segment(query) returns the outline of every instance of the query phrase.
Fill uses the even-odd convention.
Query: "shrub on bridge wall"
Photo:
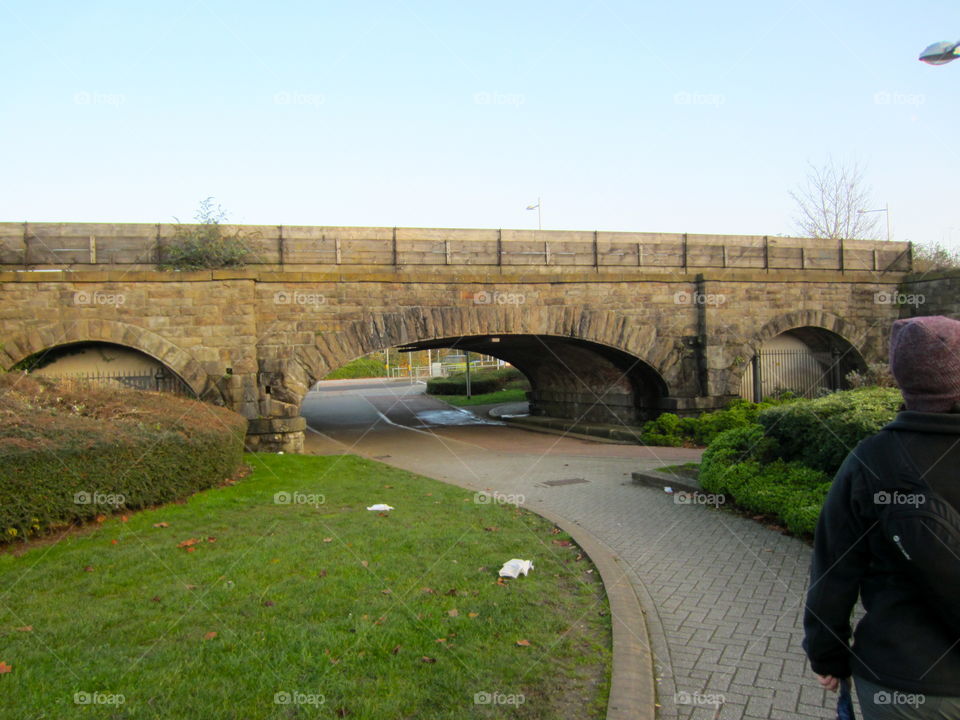
[[[863,439],[875,433],[893,419],[902,402],[901,392],[895,388],[872,387],[838,392],[816,399],[766,409],[759,413],[758,420],[768,435],[778,441],[781,458],[790,461],[798,461],[809,467],[831,474],[835,473],[848,453]]]
[[[382,358],[375,356],[365,356],[356,359],[337,369],[325,376],[323,380],[347,379],[370,378],[382,377],[386,376],[386,368]]]
[[[218,484],[235,474],[242,464],[246,420],[231,411],[179,397],[120,388],[93,388],[65,381],[53,381],[16,374],[0,375],[0,542],[24,538],[118,511],[131,510],[173,501]]]
[[[254,261],[256,257],[243,231],[237,229],[227,232],[221,224],[227,217],[219,206],[214,207],[213,198],[208,198],[201,202],[196,217],[197,225],[176,224],[173,238],[163,246],[159,267],[163,270],[198,270],[243,267],[246,263]]]

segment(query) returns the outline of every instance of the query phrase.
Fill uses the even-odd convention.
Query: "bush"
[[[525,377],[520,371],[515,368],[510,367],[494,370],[487,370],[471,372],[471,393],[476,395],[491,393],[510,387],[530,387]],[[427,381],[426,394],[437,395],[466,395],[466,373],[458,373],[445,378],[433,378]]]
[[[899,390],[891,388],[866,388],[834,393],[814,400],[792,403],[766,409],[760,412],[758,418],[766,433],[778,442],[780,455],[785,460],[798,462],[831,475],[835,473],[848,453],[863,439],[875,433],[893,419],[902,401]]]
[[[641,440],[644,444],[661,446],[708,445],[721,433],[727,430],[749,426],[757,421],[758,414],[761,410],[795,400],[796,396],[788,393],[774,398],[768,398],[758,404],[742,399],[733,400],[724,409],[703,413],[695,418],[681,418],[672,413],[664,413],[643,425],[641,432]]]
[[[242,462],[246,420],[229,410],[170,395],[121,388],[87,387],[80,384],[8,374],[0,376],[0,540],[21,539],[120,510],[132,510],[176,500],[218,484],[235,474]]]
[[[220,207],[213,209],[213,198],[208,198],[201,202],[196,218],[198,224],[187,226],[178,223],[171,241],[163,247],[163,253],[159,266],[163,270],[195,270],[242,267],[248,262],[254,260],[255,256],[245,236],[238,230],[226,234],[221,224],[227,218]]]
[[[727,431],[718,436],[703,455],[699,477],[702,487],[709,492],[724,495],[747,511],[773,516],[782,521],[790,531],[796,534],[812,533],[830,485],[830,478],[825,474],[796,462],[787,462],[781,459],[772,459],[778,449],[776,440],[765,435],[762,425],[755,424],[750,426]]]

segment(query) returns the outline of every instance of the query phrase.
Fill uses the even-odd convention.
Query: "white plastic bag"
[[[527,575],[530,570],[534,568],[532,561],[514,558],[505,563],[499,572],[499,577],[517,578],[520,574]]]
[[[393,510],[394,508],[386,504],[380,503],[365,508],[369,511],[376,511],[380,512]]]

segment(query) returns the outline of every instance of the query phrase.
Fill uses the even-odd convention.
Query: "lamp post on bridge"
[[[857,211],[859,214],[863,214],[877,212],[884,212],[886,217],[886,238],[889,242],[891,238],[890,226],[889,205],[887,202],[883,208],[881,208],[870,210],[861,209]]]

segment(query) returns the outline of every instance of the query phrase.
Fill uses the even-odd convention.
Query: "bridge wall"
[[[325,272],[268,272],[262,269],[184,273],[109,270],[105,272],[0,272],[0,366],[7,368],[34,353],[69,342],[106,341],[136,348],[166,363],[204,398],[231,407],[250,419],[251,447],[297,450],[302,443],[303,420],[299,416],[300,401],[311,384],[331,370],[370,351],[439,338],[526,335],[582,340],[624,352],[657,373],[667,391],[649,411],[671,410],[684,412],[713,407],[737,393],[745,365],[763,340],[792,327],[819,327],[839,334],[870,362],[884,357],[889,324],[899,313],[899,306],[877,302],[877,295],[896,291],[903,273],[805,271],[719,270],[702,273],[568,268],[506,268],[438,267],[410,269],[369,266],[329,269]],[[553,413],[584,404],[595,390],[583,391],[578,399],[562,395],[571,389],[539,387]],[[581,358],[568,368],[574,376],[588,377],[592,371]]]

